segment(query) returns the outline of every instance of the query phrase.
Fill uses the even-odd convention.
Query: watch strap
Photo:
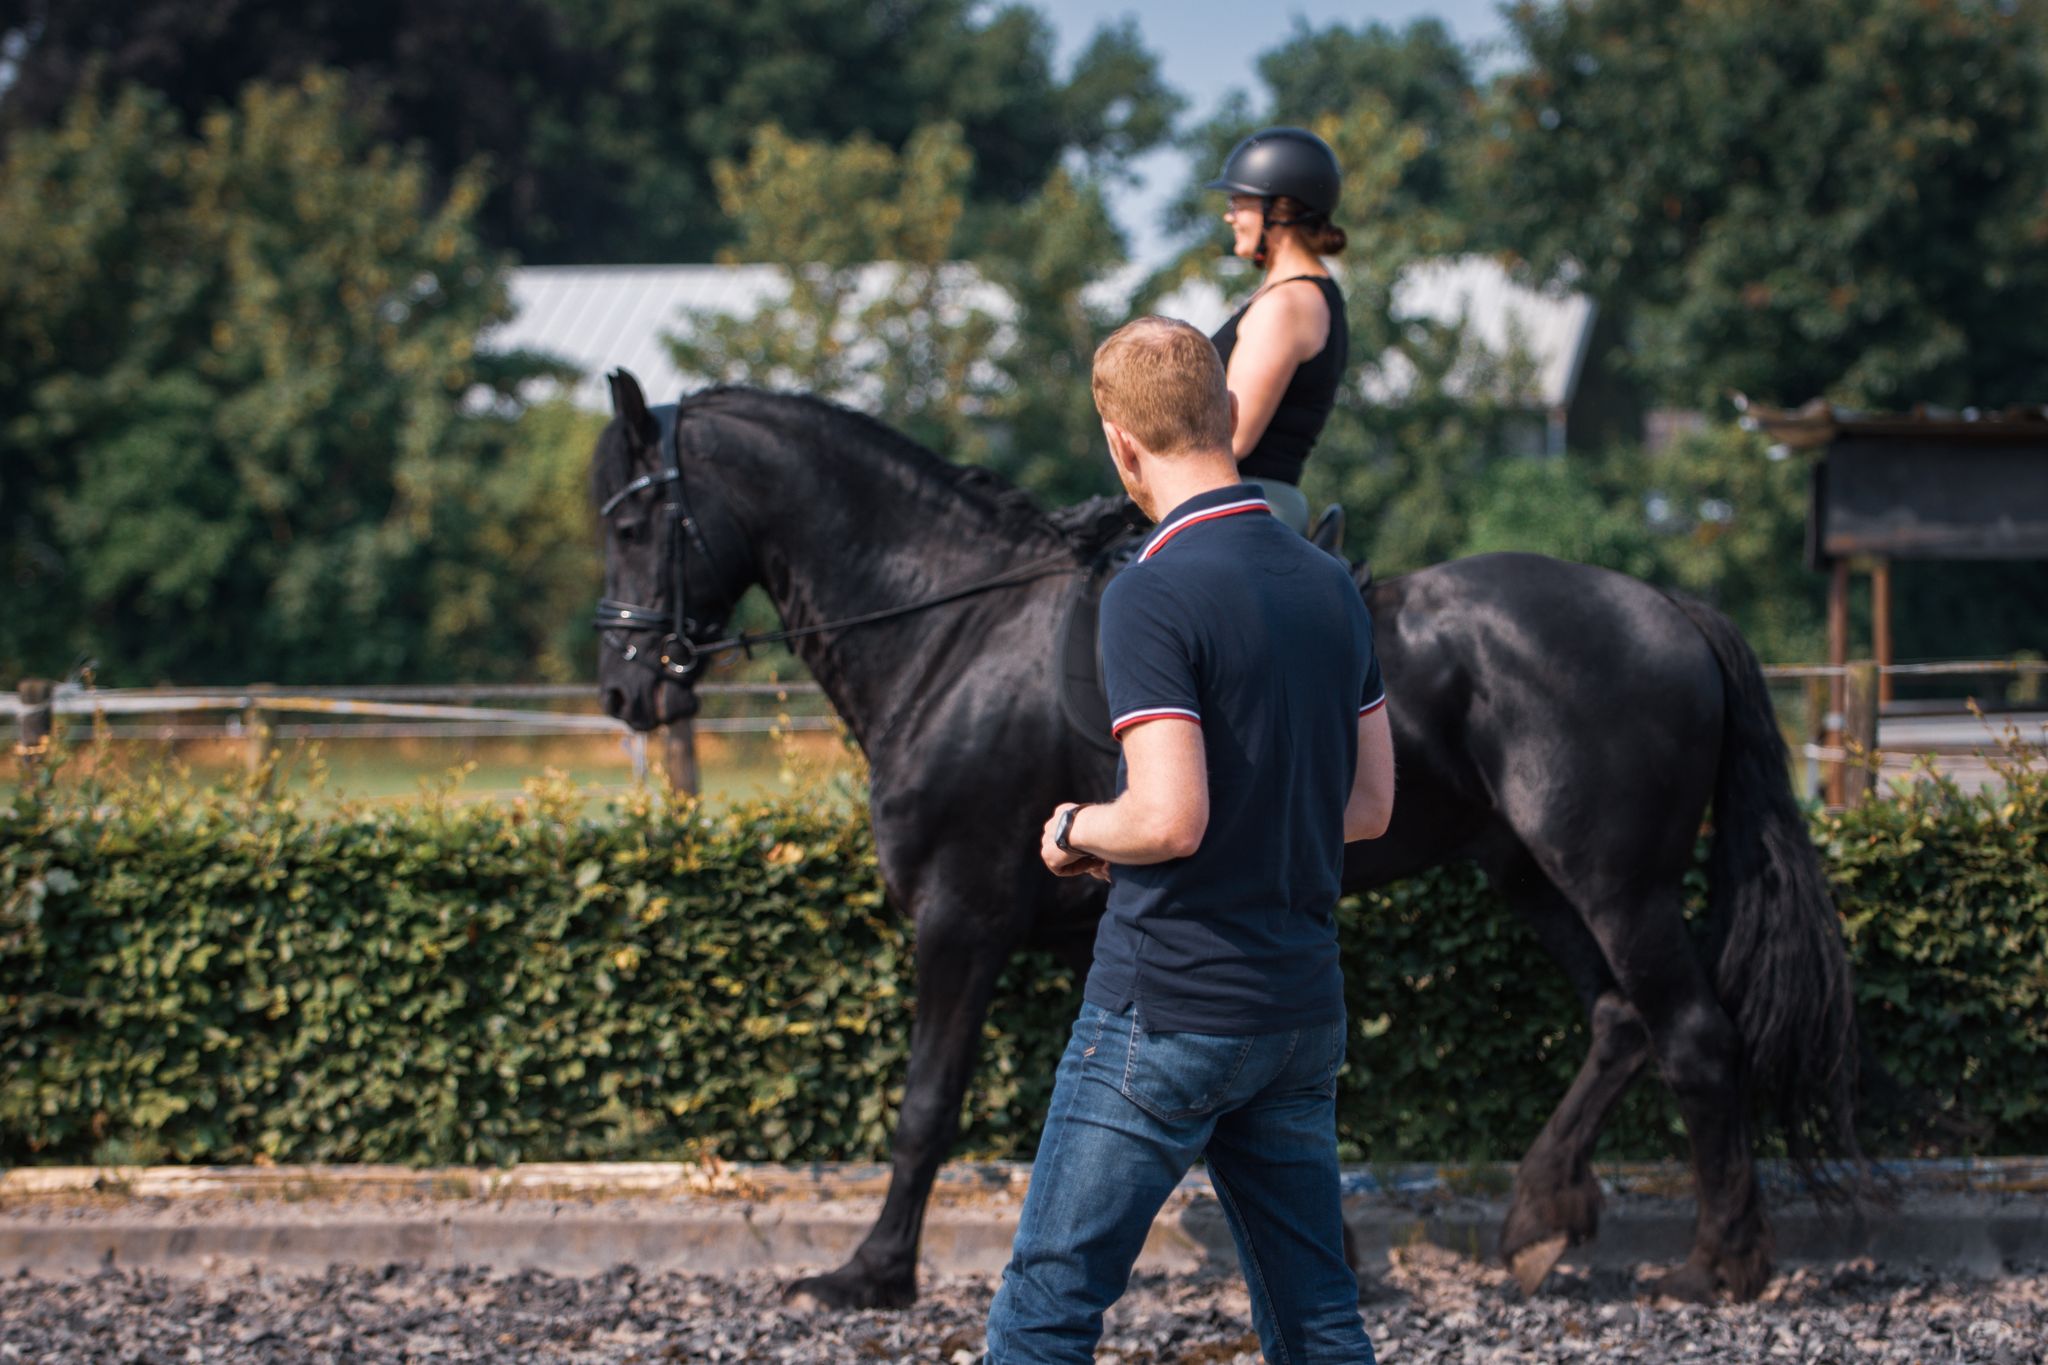
[[[1066,808],[1061,812],[1054,830],[1054,842],[1056,847],[1065,852],[1075,852],[1069,841],[1074,822],[1082,805],[1077,804]]]

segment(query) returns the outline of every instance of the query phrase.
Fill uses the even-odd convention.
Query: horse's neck
[[[987,507],[968,503],[957,490],[909,477],[887,452],[862,457],[835,450],[830,460],[797,461],[786,452],[755,470],[745,502],[762,581],[788,630],[821,625],[915,604],[1057,555],[1064,544],[1049,525],[1020,535]],[[918,705],[931,673],[930,654],[949,644],[941,624],[942,606],[884,623],[804,636],[792,646],[864,747],[906,707]]]

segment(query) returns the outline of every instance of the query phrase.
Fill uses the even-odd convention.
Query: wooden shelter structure
[[[1899,416],[1839,410],[1819,399],[1795,410],[1775,409],[1737,399],[1745,424],[1791,450],[1820,452],[1810,467],[1806,552],[1810,567],[1830,575],[1827,618],[1830,689],[1825,742],[1840,747],[1847,729],[1844,714],[1859,703],[1880,708],[1891,700],[1892,625],[1890,568],[1893,559],[1966,560],[2048,559],[2048,406],[2009,408],[1997,413],[1920,408]],[[1877,695],[1871,699],[1852,698],[1848,684],[1850,577],[1860,571],[1869,575]],[[1827,788],[1832,805],[1844,801],[1845,765],[1835,764]]]

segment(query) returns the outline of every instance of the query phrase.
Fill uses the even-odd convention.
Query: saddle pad
[[[1102,683],[1099,644],[1099,611],[1102,592],[1113,577],[1131,561],[1143,537],[1134,535],[1108,546],[1096,559],[1088,573],[1077,577],[1069,593],[1060,632],[1060,700],[1063,713],[1074,732],[1088,744],[1106,753],[1118,753],[1119,746],[1111,733],[1109,707]]]

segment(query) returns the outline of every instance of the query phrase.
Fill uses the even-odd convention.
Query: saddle
[[[1133,561],[1150,525],[1129,499],[1102,497],[1054,512],[1052,518],[1088,563],[1088,571],[1076,578],[1067,596],[1057,644],[1060,667],[1060,706],[1070,728],[1082,741],[1105,753],[1116,754],[1120,747],[1111,732],[1111,714],[1102,681],[1099,639],[1100,598],[1111,580]],[[1342,559],[1343,511],[1333,503],[1317,521],[1308,538],[1320,548]],[[1371,583],[1372,573],[1369,561],[1352,565],[1352,574],[1362,594]]]

